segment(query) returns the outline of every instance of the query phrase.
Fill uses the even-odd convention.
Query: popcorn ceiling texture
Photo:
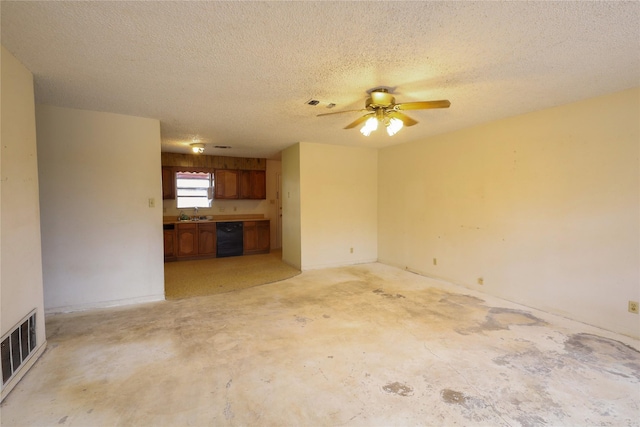
[[[223,155],[273,158],[282,149],[298,141],[377,147],[411,141],[497,119],[531,112],[640,85],[640,2],[138,2],[1,2],[2,44],[34,73],[37,103],[155,118],[161,121],[163,151],[186,152],[194,136],[207,144],[207,154],[217,154],[214,145],[232,145]],[[316,118],[330,101],[338,105],[331,111],[363,108],[367,90],[380,86],[390,87],[398,102],[447,99],[453,103],[449,110],[412,111],[409,115],[421,123],[390,138],[382,131],[365,138],[356,131],[341,129],[358,117],[358,113]],[[322,102],[315,107],[304,104],[312,97]]]

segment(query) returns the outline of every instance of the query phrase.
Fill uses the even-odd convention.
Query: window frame
[[[174,174],[176,194],[176,209],[208,208],[212,206],[215,181],[214,171],[208,168],[188,168],[176,167]],[[206,200],[207,202],[205,206],[200,205],[194,206],[192,202],[187,206],[181,206],[180,203],[181,199],[190,198],[202,200],[203,196],[179,196],[180,190],[187,190],[191,188],[187,187],[179,187],[178,183],[180,174],[201,174],[205,172],[208,176],[208,184],[206,196]],[[202,189],[205,187],[197,187]]]

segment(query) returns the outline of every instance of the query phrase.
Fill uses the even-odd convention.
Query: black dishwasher
[[[216,225],[216,236],[217,244],[216,257],[223,257],[238,256],[243,254],[243,222],[218,222]]]

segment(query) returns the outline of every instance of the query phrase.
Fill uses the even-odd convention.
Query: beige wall
[[[636,337],[640,336],[638,315],[627,312],[628,300],[640,301],[639,250],[639,145],[640,89],[635,89],[499,121],[415,143],[381,149],[379,161],[379,261],[431,276],[439,277],[530,306]],[[476,284],[479,277],[484,279],[484,286]]]
[[[298,269],[302,269],[301,246],[301,207],[300,190],[301,186],[300,179],[300,144],[296,144],[282,151],[281,157],[282,165],[282,210],[283,216],[282,247],[282,260]]]
[[[42,271],[37,159],[33,82],[32,73],[2,46],[1,51],[1,73],[0,86],[1,98],[0,165],[1,171],[0,194],[0,326],[2,335],[10,331],[32,311],[36,308],[36,336],[38,348],[33,354],[39,354],[44,348],[46,341],[44,322],[43,286]],[[11,382],[2,386],[2,399],[24,373],[23,369]],[[25,369],[30,364],[24,364]]]
[[[278,199],[281,195],[281,190],[278,186],[278,177],[281,177],[282,172],[281,161],[277,160],[267,160],[266,181],[266,203],[268,203],[268,208],[265,217],[270,219],[270,241],[271,249],[277,249],[281,248],[281,230],[279,230],[277,225],[279,213],[279,203],[282,201]],[[277,236],[280,232],[280,238]]]
[[[106,113],[38,105],[36,111],[40,184],[40,193],[45,307],[47,311],[63,311],[158,300],[164,298],[164,287],[160,142],[160,126],[157,120]],[[149,199],[154,199],[155,207],[149,207]]]
[[[302,270],[377,261],[377,150],[373,149],[311,143],[300,143],[301,250]]]

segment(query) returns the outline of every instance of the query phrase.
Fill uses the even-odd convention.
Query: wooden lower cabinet
[[[270,220],[260,220],[258,221],[245,221],[243,225],[243,241],[244,249],[243,254],[269,253],[270,249]]]
[[[198,235],[197,230],[198,224],[194,223],[187,223],[183,224],[177,224],[177,256],[180,257],[196,256],[198,253]]]
[[[164,249],[165,261],[168,261],[216,257],[217,243],[216,235],[217,231],[215,222],[184,222],[186,223],[165,224],[164,235]],[[251,254],[270,253],[270,220],[265,220],[243,221],[243,254],[247,255]]]
[[[176,259],[175,231],[176,230],[173,228],[163,230],[164,240],[164,261],[172,261]]]
[[[199,223],[198,226],[198,255],[216,256],[216,223]]]
[[[209,223],[180,223],[176,225],[177,255],[178,258],[216,257],[216,224],[212,222]]]

